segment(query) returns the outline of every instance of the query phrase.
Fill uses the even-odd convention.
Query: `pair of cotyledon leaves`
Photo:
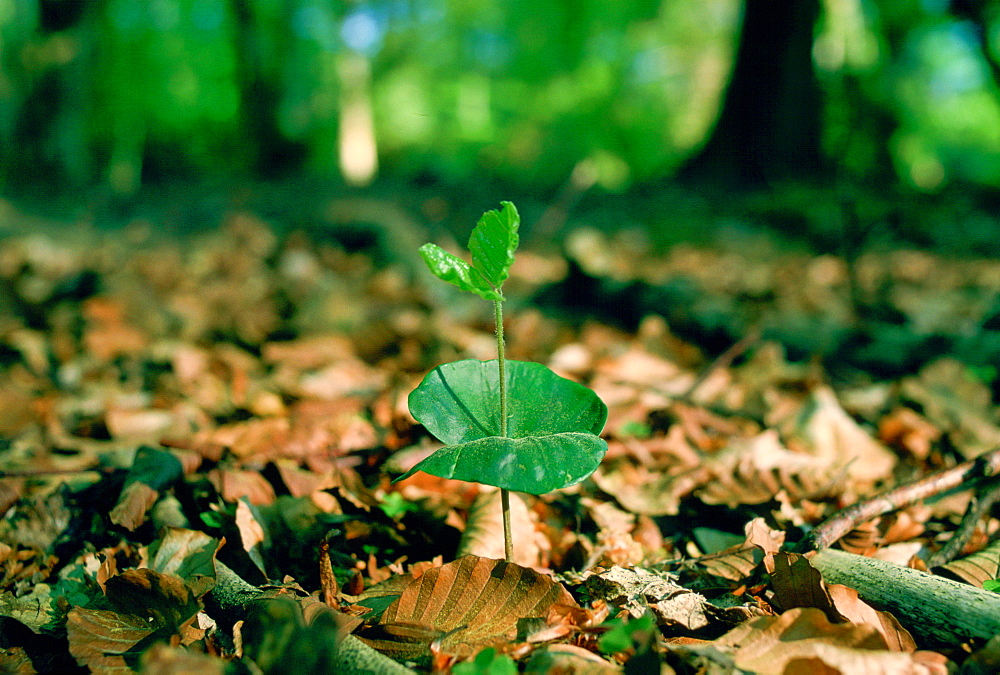
[[[598,436],[607,418],[607,407],[591,389],[559,376],[539,363],[505,360],[505,374],[508,408],[506,436],[501,435],[499,415],[499,370],[497,361],[464,360],[442,365],[432,370],[409,396],[409,412],[445,445],[396,480],[401,480],[420,470],[436,476],[476,482],[532,494],[541,494],[580,482],[597,468],[608,447]],[[419,250],[429,268],[439,278],[490,301],[503,301],[502,286],[508,275],[518,243],[519,216],[513,204],[502,201],[502,210],[484,213],[470,237],[471,264],[430,243]]]

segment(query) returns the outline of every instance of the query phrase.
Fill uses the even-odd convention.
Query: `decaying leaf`
[[[765,556],[777,553],[784,542],[784,533],[768,527],[762,518],[756,518],[745,525],[746,539],[744,543],[716,553],[705,555],[690,561],[688,567],[731,582],[735,585],[747,582],[757,571]]]
[[[147,619],[136,615],[75,607],[68,613],[67,624],[69,650],[79,664],[90,668],[92,672],[113,673],[132,673],[144,646],[143,641],[150,637],[159,627],[151,627]]]
[[[826,387],[818,387],[812,393],[811,399],[797,420],[796,432],[804,441],[811,455],[834,471],[842,469],[851,477],[861,481],[876,481],[888,475],[896,462],[894,455],[844,411],[832,390]]]
[[[942,675],[948,672],[942,655],[926,652],[910,654],[886,650],[882,636],[873,627],[850,624],[831,624],[822,611],[815,608],[796,608],[775,617],[760,617],[737,627],[712,644],[713,648],[731,656],[734,666],[751,672],[764,674],[798,672],[863,673],[885,674]]]
[[[781,490],[795,498],[820,496],[835,491],[838,475],[835,465],[827,458],[818,458],[809,454],[792,451],[783,446],[775,430],[767,430],[750,439],[735,438],[725,449],[705,463],[712,477],[696,491],[699,497],[706,504],[726,504],[730,506],[741,504],[759,504],[772,500]]]
[[[142,445],[137,451],[118,502],[110,515],[111,521],[133,531],[142,524],[148,511],[156,501],[160,492],[176,481],[183,475],[184,467],[180,460],[169,451]]]
[[[894,651],[914,652],[916,648],[915,640],[890,613],[876,610],[859,598],[857,592],[845,586],[836,584],[827,585],[818,571],[812,567],[807,558],[798,554],[776,553],[765,559],[777,605],[783,609],[808,607],[820,610],[832,624],[848,622],[873,628],[881,635],[887,648]]]
[[[502,561],[467,555],[441,567],[429,569],[411,583],[383,613],[377,623],[359,632],[358,636],[379,651],[415,658],[430,655],[430,642],[437,642],[440,650],[458,657],[470,656],[484,646],[511,641],[516,637],[518,621],[530,617],[546,618],[555,605],[576,605],[575,601],[562,585],[528,568]]]
[[[585,580],[585,587],[592,598],[603,600],[626,611],[634,618],[639,618],[651,610],[663,632],[670,636],[719,635],[746,618],[748,614],[740,608],[724,608],[710,603],[704,596],[676,583],[676,577],[639,568],[616,567],[590,576]]]
[[[1000,578],[1000,540],[996,540],[988,546],[965,557],[943,565],[942,569],[947,572],[948,576],[973,585],[982,588],[985,581]]]
[[[456,555],[460,556],[472,554],[481,557],[498,559],[504,557],[503,522],[499,489],[484,486],[469,509],[468,515]],[[547,556],[541,547],[548,542],[537,533],[536,525],[522,497],[515,493],[510,493],[511,528],[517,535],[514,551],[514,562],[522,566],[535,568],[545,566]]]

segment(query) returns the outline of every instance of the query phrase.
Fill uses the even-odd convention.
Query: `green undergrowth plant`
[[[399,481],[420,470],[439,477],[482,483],[501,488],[506,560],[511,562],[513,550],[510,523],[510,490],[537,495],[579,483],[595,471],[607,451],[607,443],[598,436],[607,420],[607,407],[591,389],[558,375],[542,364],[505,359],[502,288],[509,275],[519,241],[519,214],[512,203],[503,201],[501,209],[486,212],[472,231],[468,244],[472,264],[432,244],[424,244],[419,251],[434,276],[493,303],[498,359],[486,361],[470,359],[443,364],[433,369],[408,397],[409,411],[430,433],[446,444],[395,480]]]

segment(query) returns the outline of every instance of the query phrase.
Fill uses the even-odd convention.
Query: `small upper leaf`
[[[427,243],[420,247],[419,252],[433,274],[444,281],[452,284],[463,290],[472,292],[487,300],[495,301],[504,299],[502,294],[491,286],[487,278],[478,270],[462,259],[447,252],[435,244]]]
[[[508,277],[510,268],[514,260],[514,255],[519,243],[518,229],[520,222],[519,214],[512,202],[501,202],[501,211],[490,210],[481,217],[471,234],[468,245],[472,258],[472,266],[480,271],[493,288],[499,291]]]

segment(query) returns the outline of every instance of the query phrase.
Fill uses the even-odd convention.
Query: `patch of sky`
[[[368,5],[362,5],[348,14],[342,22],[340,34],[345,44],[350,48],[369,57],[377,53],[383,42],[388,23],[386,11],[377,11]]]

